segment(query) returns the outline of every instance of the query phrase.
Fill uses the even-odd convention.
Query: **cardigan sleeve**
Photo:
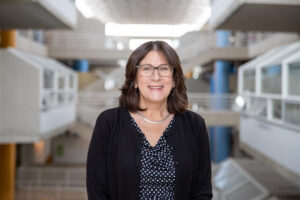
[[[208,135],[204,119],[201,116],[197,124],[197,129],[199,132],[199,151],[200,159],[199,168],[197,172],[196,182],[194,186],[193,185],[192,199],[195,200],[211,200],[213,195],[212,196],[211,175],[211,169],[210,148],[208,136]]]
[[[107,162],[107,150],[108,132],[109,130],[105,121],[105,117],[101,113],[96,122],[90,144],[88,152],[87,161],[87,172],[86,179],[88,199],[91,200],[109,200],[109,195],[108,190],[106,162]]]

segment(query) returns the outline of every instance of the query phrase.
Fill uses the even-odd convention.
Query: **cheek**
[[[141,77],[140,77],[136,79],[136,83],[138,88],[141,89],[145,88],[146,86],[147,88],[148,82],[145,78]]]
[[[169,85],[172,87],[176,86],[175,85],[174,79],[172,79],[169,81]]]

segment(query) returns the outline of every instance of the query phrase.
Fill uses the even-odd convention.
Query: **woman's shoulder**
[[[199,114],[190,110],[187,110],[181,114],[179,118],[180,118],[179,122],[187,128],[185,129],[188,133],[188,129],[191,133],[194,133],[190,135],[193,135],[197,137],[206,137],[207,133],[207,131],[205,121],[203,117]]]
[[[100,115],[103,116],[109,116],[114,115],[118,113],[123,109],[119,107],[112,107],[114,108],[109,108],[100,112]]]
[[[185,110],[183,113],[179,114],[180,118],[182,118],[182,120],[187,121],[194,124],[195,125],[199,125],[199,123],[204,123],[205,120],[204,119],[200,114],[190,110]]]
[[[111,120],[115,120],[122,115],[120,114],[123,113],[125,110],[123,108],[119,107],[112,107],[114,108],[110,108],[105,110],[101,112],[100,113],[98,117],[98,120],[102,120],[106,121],[106,120],[110,121]]]
[[[122,116],[124,116],[124,114],[126,110],[122,108],[118,107],[113,107],[115,108],[110,108],[102,111],[98,116],[95,124],[97,128],[97,124],[99,124],[100,127],[104,128],[104,127],[110,130],[115,127],[116,127],[116,125],[120,123]]]
[[[102,123],[110,125],[114,125],[114,124],[119,122],[121,118],[124,115],[125,111],[126,110],[120,107],[114,107],[101,111],[96,120],[96,122]]]

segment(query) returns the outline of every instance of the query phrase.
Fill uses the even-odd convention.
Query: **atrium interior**
[[[156,40],[165,41],[175,49],[180,58],[186,84],[188,100],[188,108],[202,116],[205,120],[209,137],[212,169],[213,200],[300,200],[300,0],[176,0],[163,1],[145,0],[5,0],[0,2],[0,195],[0,200],[87,200],[86,181],[86,160],[90,141],[97,117],[103,111],[119,105],[120,89],[125,80],[125,67],[131,52],[144,42]]]

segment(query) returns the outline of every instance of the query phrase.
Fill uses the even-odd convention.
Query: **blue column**
[[[89,70],[89,64],[88,60],[76,60],[74,63],[73,68],[74,70],[82,72],[88,72]]]
[[[217,163],[222,161],[227,158],[230,154],[230,129],[227,127],[220,126],[216,126],[211,129],[211,134],[212,152],[213,152],[212,156],[212,160]],[[229,92],[229,75],[231,67],[231,63],[227,61],[217,60],[214,66],[213,83],[211,83],[212,88],[211,92],[215,94],[225,94]],[[231,34],[230,32],[221,30],[217,32],[217,47],[221,48],[229,46],[229,38]],[[222,101],[215,101],[215,109],[220,110],[224,109],[227,105]]]

